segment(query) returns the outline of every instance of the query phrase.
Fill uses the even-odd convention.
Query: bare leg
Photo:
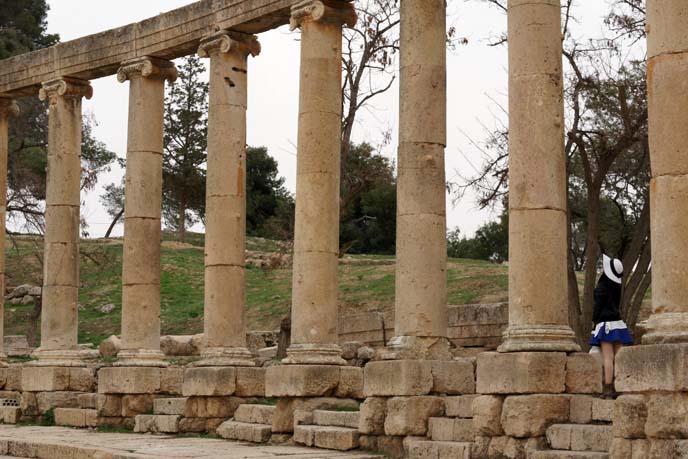
[[[601,344],[601,348],[603,356],[604,378],[604,384],[612,384],[614,376],[614,371],[615,343],[610,343],[602,341]]]

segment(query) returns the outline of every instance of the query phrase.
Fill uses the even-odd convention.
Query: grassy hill
[[[122,240],[83,240],[81,246],[79,325],[80,342],[98,343],[111,334],[118,334],[120,329]],[[203,291],[204,277],[203,234],[190,234],[185,245],[174,242],[171,235],[165,235],[162,245],[162,272],[161,283],[162,305],[162,334],[195,334],[203,331]],[[340,265],[339,304],[341,312],[387,311],[394,307],[394,265]],[[291,299],[291,268],[270,269],[248,268],[247,275],[248,326],[252,330],[278,329],[280,320],[288,310]],[[449,304],[505,301],[507,297],[507,267],[486,262],[460,259],[450,259],[448,269]],[[17,286],[25,283],[40,285],[41,275],[42,239],[34,237],[18,236],[7,240],[7,286]],[[25,334],[33,305],[7,305],[5,315],[5,334]],[[284,250],[275,242],[258,239],[248,239],[247,248],[254,251],[272,252]],[[107,314],[99,310],[102,305],[113,304],[116,308]],[[363,256],[360,258],[391,258],[379,256]]]

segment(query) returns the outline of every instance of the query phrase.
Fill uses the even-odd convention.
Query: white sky
[[[458,35],[468,37],[469,43],[448,54],[448,143],[446,151],[447,179],[456,178],[458,173],[469,177],[480,164],[480,156],[468,139],[483,140],[487,128],[495,126],[495,115],[503,117],[497,104],[506,107],[507,81],[507,52],[505,47],[487,47],[488,38],[506,29],[506,17],[499,12],[476,0],[453,0],[450,7],[449,23],[457,28]],[[263,47],[261,55],[249,60],[248,145],[267,146],[270,154],[278,161],[281,175],[286,178],[286,186],[293,192],[295,188],[297,119],[299,80],[299,45],[297,32],[291,33],[284,27],[258,36]],[[61,40],[66,41],[132,23],[193,2],[193,0],[119,0],[115,2],[86,0],[49,0],[50,10],[48,18],[49,32],[60,34]],[[117,82],[115,76],[92,81],[95,96],[84,104],[84,110],[93,112],[99,124],[95,131],[96,136],[121,157],[126,155],[128,86]],[[370,110],[360,116],[354,132],[354,140],[380,145],[382,132],[392,128],[393,143],[381,151],[386,156],[395,159],[398,116],[398,86],[375,99]],[[458,203],[452,205],[452,198],[447,196],[448,228],[459,227],[464,234],[473,234],[477,227],[495,216],[490,212],[477,210],[472,196],[467,195]],[[86,205],[82,207],[92,237],[102,236],[111,221],[97,199],[105,184],[121,181],[122,171],[116,168],[109,174],[103,176],[96,191],[85,196]],[[579,16],[585,19],[577,28],[596,35],[600,29],[600,19],[606,10],[606,1],[592,0],[579,0]]]

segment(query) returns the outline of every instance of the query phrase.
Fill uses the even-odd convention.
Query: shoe
[[[600,398],[606,400],[615,400],[618,398],[618,394],[615,390],[613,382],[612,384],[604,384],[603,392]]]

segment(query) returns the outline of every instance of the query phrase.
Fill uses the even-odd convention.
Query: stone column
[[[247,83],[247,55],[257,56],[260,52],[260,45],[255,36],[231,32],[221,32],[202,41],[199,50],[200,57],[210,57],[210,79],[207,182],[206,187],[205,282],[204,321],[205,346],[199,366],[254,366],[255,362],[247,347],[246,336],[245,255],[246,219],[246,133]]]
[[[509,324],[500,351],[579,351],[574,334],[568,324],[567,298],[567,212],[562,61],[562,38],[559,0],[510,0],[508,11],[509,75],[509,149],[510,153],[509,228]]]
[[[143,57],[122,64],[117,75],[120,82],[130,81],[127,157],[126,162],[124,245],[122,281],[123,285],[122,306],[122,348],[118,355],[120,366],[164,366],[163,354],[160,350],[160,260],[164,97],[164,85],[166,80],[172,82],[176,79],[177,73],[173,63],[152,57]]]
[[[5,280],[5,230],[7,195],[7,168],[9,140],[9,118],[18,116],[19,109],[16,103],[10,98],[0,97],[0,236],[0,274],[0,292],[4,293],[0,301],[0,368],[7,367],[6,356],[4,349],[4,302]]]
[[[652,291],[653,313],[648,322],[648,331],[643,338],[643,343],[650,344],[688,342],[688,238],[685,233],[688,222],[688,38],[688,4],[680,0],[657,1],[649,0],[647,6],[648,18],[648,96],[649,134],[652,174],[651,187]]]
[[[349,2],[308,0],[296,3],[291,10],[291,29],[301,28],[301,59],[296,202],[292,310],[292,336],[287,358],[282,363],[295,364],[344,364],[338,342],[337,317],[340,176],[341,127],[341,92],[342,24],[352,26],[357,18],[353,7]]]
[[[424,358],[441,359],[450,358],[447,336],[446,203],[445,163],[446,129],[446,26],[445,0],[401,1],[400,50],[400,95],[397,202],[396,282],[395,293],[395,337],[390,341],[385,358],[406,359]]]
[[[43,84],[39,94],[40,100],[49,100],[49,121],[44,252],[44,267],[42,297],[43,306],[41,317],[41,345],[35,354],[39,359],[38,365],[83,365],[84,352],[78,350],[78,311],[80,212],[80,190],[82,127],[82,97],[91,98],[93,91],[88,81],[65,77],[49,81]]]

